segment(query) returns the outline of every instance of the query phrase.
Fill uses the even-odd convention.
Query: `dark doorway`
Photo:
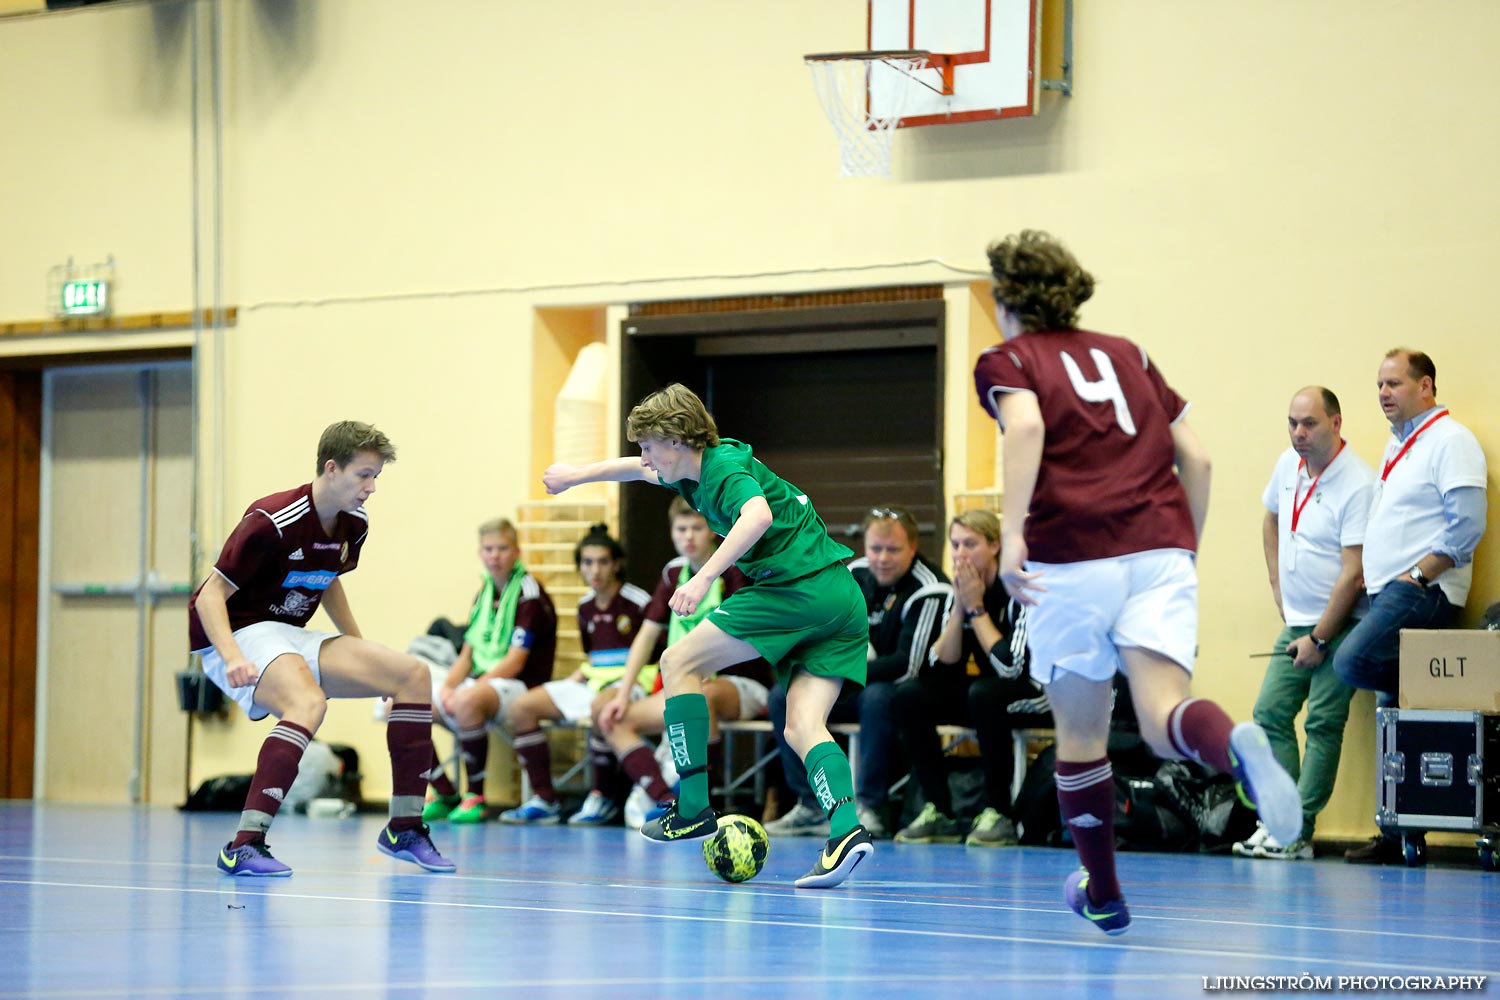
[[[941,334],[944,308],[942,301],[627,319],[622,364],[622,400],[626,410],[650,391],[679,380],[700,394],[714,415],[722,435],[747,441],[761,460],[808,495],[835,539],[862,553],[860,522],[870,506],[897,504],[911,509],[921,527],[921,551],[939,561],[943,542]],[[621,496],[621,528],[631,556],[631,577],[644,583],[672,554],[666,521],[668,492],[626,487]]]
[[[871,506],[898,504],[912,511],[923,531],[922,548],[931,557],[938,542],[940,463],[932,435],[938,420],[935,350],[911,349],[838,354],[780,355],[723,359],[708,367],[709,404],[725,436],[746,436],[762,460],[808,495],[835,538],[861,552],[861,520]]]

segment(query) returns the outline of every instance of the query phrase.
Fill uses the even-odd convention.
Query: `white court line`
[[[748,984],[743,977],[690,976],[682,977],[612,977],[600,979],[514,979],[388,982],[257,985],[226,985],[142,988],[123,993],[119,989],[30,991],[24,993],[0,992],[0,1000],[46,997],[122,997],[260,994],[349,993],[368,996],[395,990],[482,990],[491,991],[501,988],[597,988],[603,992],[633,985],[650,989],[675,986],[702,986],[741,987]],[[882,975],[757,975],[753,985],[777,983],[789,986],[848,984],[891,984],[909,981],[942,984],[1044,982],[1061,986],[1097,982],[1173,982],[1177,977],[1163,975],[1095,973],[1060,976],[1056,973],[933,974],[915,973]],[[1180,978],[1191,981],[1199,977],[1184,974]]]
[[[731,890],[738,899],[747,896],[781,899],[790,898],[832,902],[856,902],[897,906],[962,909],[994,912],[1051,914],[1066,913],[1062,906],[1030,906],[914,899],[893,899],[883,896],[860,895],[856,888],[832,896],[787,890],[764,889],[743,885],[733,890],[715,887],[670,886],[651,883],[584,882],[557,878],[526,878],[454,874],[435,876],[443,882],[464,882],[506,885],[534,885],[569,888],[620,889],[636,893],[644,891],[722,895]],[[1500,944],[1500,937],[1460,937],[1449,934],[1435,934],[1348,927],[1162,915],[1132,912],[1132,922],[1169,922],[1234,927],[1341,934],[1363,937],[1384,937],[1416,941],[1422,940],[1489,945]],[[0,860],[28,860],[81,865],[154,866],[182,869],[182,862],[158,862],[111,859],[12,856],[0,855]],[[331,875],[384,878],[399,877],[433,883],[434,875],[407,871],[376,872],[366,868],[351,869],[319,868],[316,876]],[[964,883],[950,883],[954,889],[972,889]],[[222,889],[241,886],[244,882],[226,883]]]
[[[270,898],[396,905],[473,910],[510,911],[612,918],[630,917],[644,920],[806,929],[824,932],[836,930],[872,934],[1010,943],[1052,947],[1100,949],[1136,953],[1160,953],[1179,958],[1188,956],[1334,966],[1358,963],[1361,970],[1389,970],[1405,974],[1424,973],[1497,975],[1490,970],[1469,970],[1462,972],[1446,967],[1421,966],[1339,957],[1299,956],[1285,954],[1144,945],[982,933],[846,924],[824,921],[816,922],[690,915],[511,904],[424,900],[281,892],[255,894]],[[223,889],[141,886],[0,879],[0,884],[49,887],[140,892],[222,895]]]

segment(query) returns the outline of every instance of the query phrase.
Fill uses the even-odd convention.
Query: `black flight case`
[[[1500,833],[1500,713],[1458,710],[1380,708],[1377,712],[1377,777],[1380,785],[1376,822],[1383,828],[1401,831],[1404,857],[1408,867],[1426,863],[1423,839],[1406,836],[1419,831],[1475,832],[1481,835],[1476,841],[1481,869],[1496,871],[1496,848]]]

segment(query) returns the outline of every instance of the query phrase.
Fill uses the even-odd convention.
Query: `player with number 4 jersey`
[[[1093,294],[1093,278],[1062,245],[1045,233],[1026,230],[989,247],[998,322],[1005,342],[981,355],[974,374],[981,405],[998,420],[1005,439],[1000,578],[1011,597],[1030,608],[1028,634],[1032,676],[1045,686],[1056,726],[1058,801],[1083,866],[1066,881],[1064,896],[1070,908],[1108,934],[1123,934],[1131,920],[1116,877],[1114,849],[1114,782],[1106,752],[1115,672],[1125,672],[1145,741],[1159,757],[1192,759],[1235,775],[1267,827],[1283,844],[1300,833],[1302,816],[1295,784],[1277,762],[1262,728],[1252,723],[1235,724],[1217,704],[1189,695],[1197,640],[1196,547],[1207,514],[1210,466],[1208,454],[1186,423],[1187,406],[1137,345],[1128,340],[1077,329],[1077,308]]]
[[[976,380],[982,404],[998,420],[1002,395],[1024,391],[1036,397],[1047,432],[1025,535],[1031,560],[1064,563],[1158,549],[1196,550],[1197,539],[1185,489],[1174,471],[1173,424],[1185,417],[1189,406],[1165,381],[1143,350],[1125,338],[1078,330],[1065,330],[1018,338],[987,350],[976,364]],[[1073,391],[1043,391],[1053,386]]]

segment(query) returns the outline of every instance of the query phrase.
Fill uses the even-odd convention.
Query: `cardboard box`
[[[1400,708],[1446,709],[1500,711],[1500,630],[1402,630],[1400,638],[1399,703]]]

